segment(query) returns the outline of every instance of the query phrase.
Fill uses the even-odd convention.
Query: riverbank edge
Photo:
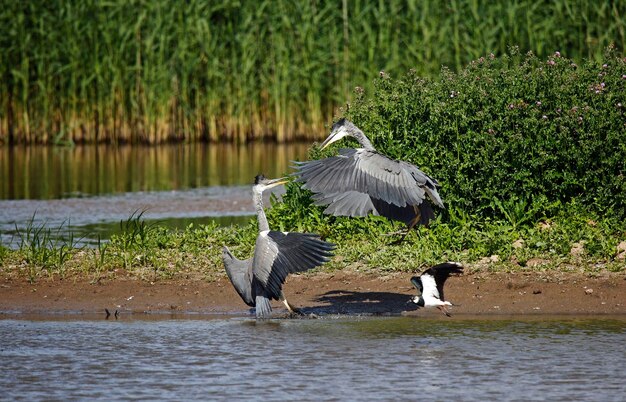
[[[189,276],[151,281],[120,273],[115,276],[95,280],[85,275],[62,278],[57,277],[41,278],[32,284],[26,277],[5,272],[0,274],[0,319],[22,315],[43,314],[95,314],[104,318],[106,309],[114,316],[116,310],[122,316],[142,314],[163,313],[179,315],[218,314],[249,316],[253,311],[242,302],[225,275],[218,275],[211,279]],[[545,315],[626,316],[626,274],[610,272],[591,273],[546,271],[500,272],[478,270],[447,280],[444,297],[455,305],[452,309],[453,317],[492,316],[540,316]],[[289,276],[284,288],[285,295],[292,304],[301,307],[305,316],[342,315],[405,315],[445,317],[436,310],[417,309],[409,300],[416,292],[409,280],[413,273],[379,273],[345,270],[333,272],[320,272]],[[275,316],[284,318],[286,311],[281,303],[273,302]]]

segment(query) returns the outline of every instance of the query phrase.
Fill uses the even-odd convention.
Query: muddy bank
[[[149,312],[204,313],[225,313],[248,314],[250,310],[242,302],[225,276],[209,282],[201,279],[161,280],[154,282],[122,277],[93,284],[89,278],[41,279],[32,285],[24,278],[5,276],[0,279],[0,312],[4,316],[19,313],[104,313],[104,308],[124,314]],[[495,314],[506,315],[570,314],[583,315],[610,314],[626,314],[626,278],[624,274],[606,273],[595,275],[572,273],[502,273],[479,272],[449,279],[446,285],[446,298],[458,305],[452,308],[453,315]],[[415,292],[409,281],[411,274],[401,273],[375,275],[344,271],[335,273],[321,273],[291,276],[284,287],[285,295],[292,304],[302,307],[305,313],[328,314],[430,314],[438,312],[416,311],[414,305],[406,303]],[[281,304],[274,301],[275,313],[280,314],[286,312]]]

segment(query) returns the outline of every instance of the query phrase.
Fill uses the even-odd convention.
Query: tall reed
[[[318,1],[259,0],[254,2],[190,0],[183,2],[168,0],[82,0],[16,1],[2,0],[0,15],[0,143],[64,143],[68,142],[155,143],[174,140],[239,141],[267,138],[285,141],[316,138],[327,130],[323,126],[348,98],[355,85],[369,90],[374,76],[381,70],[398,77],[413,67],[419,75],[435,75],[444,64],[455,70],[487,53],[503,54],[511,44],[543,56],[558,50],[572,59],[597,58],[610,42],[624,49],[626,2],[508,0],[504,2],[481,2],[474,0],[373,2],[364,0]]]

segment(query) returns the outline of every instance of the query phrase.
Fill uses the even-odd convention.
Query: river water
[[[79,243],[93,244],[99,236],[105,239],[120,230],[120,222],[128,219],[134,214],[143,212],[143,219],[174,228],[181,228],[193,223],[207,223],[212,220],[224,225],[246,223],[254,213],[251,197],[251,183],[259,172],[271,178],[289,174],[292,160],[306,160],[309,144],[271,144],[256,143],[244,145],[222,144],[182,144],[153,147],[131,146],[82,146],[70,148],[40,147],[0,147],[0,243],[18,248],[22,236],[28,228],[48,227],[55,236],[68,239],[71,232]]]
[[[276,320],[261,322],[241,317],[199,317],[169,318],[150,316],[139,319],[127,315],[115,320],[47,316],[42,319],[15,319],[6,317],[0,320],[0,400],[135,400],[390,400],[592,400],[613,401],[624,400],[626,389],[624,370],[626,363],[626,318],[563,318],[505,319],[429,319],[410,317],[326,317],[319,319]]]

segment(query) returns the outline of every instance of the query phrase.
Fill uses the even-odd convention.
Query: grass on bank
[[[550,270],[579,272],[626,271],[626,228],[622,224],[591,215],[580,209],[534,223],[521,225],[509,221],[484,219],[457,211],[451,213],[447,223],[438,218],[429,228],[421,228],[408,235],[404,243],[398,246],[390,244],[395,238],[385,235],[402,227],[377,216],[364,219],[325,217],[317,206],[311,217],[294,229],[316,232],[337,245],[334,259],[320,270],[329,271],[347,269],[378,273],[389,272],[415,272],[442,261],[458,261],[474,269],[517,271],[528,270]],[[257,229],[255,218],[246,226],[221,227],[216,224],[193,226],[177,231],[143,221],[141,214],[136,214],[121,222],[121,231],[107,242],[101,241],[93,248],[72,246],[71,241],[51,240],[50,235],[55,230],[41,227],[26,229],[28,241],[21,241],[17,249],[0,246],[0,269],[3,274],[27,277],[31,282],[50,277],[87,277],[96,282],[102,279],[125,275],[151,281],[170,278],[198,278],[209,280],[224,276],[221,254],[222,246],[227,245],[237,257],[246,258],[252,255]],[[270,212],[270,225],[279,230],[285,229],[276,217],[282,212],[278,202]]]

